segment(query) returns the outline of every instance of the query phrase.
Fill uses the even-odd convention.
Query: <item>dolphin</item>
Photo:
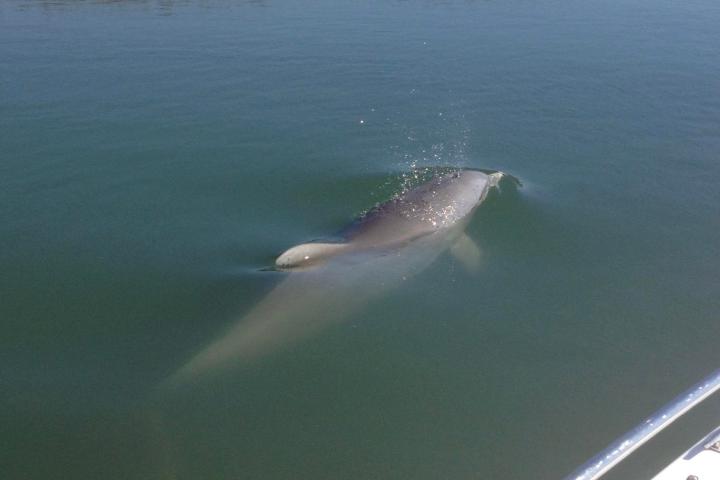
[[[471,270],[478,267],[480,256],[479,248],[464,232],[474,212],[505,173],[463,169],[447,173],[438,173],[421,185],[408,189],[370,210],[339,233],[339,241],[302,243],[287,250],[276,259],[275,269],[285,272],[286,277],[264,298],[222,336],[201,350],[168,379],[174,384],[183,383],[231,364],[250,362],[307,336],[328,324],[344,318],[384,292],[423,270],[448,249]]]

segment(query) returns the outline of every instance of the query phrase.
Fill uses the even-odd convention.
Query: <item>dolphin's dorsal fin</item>
[[[471,273],[477,272],[480,266],[482,254],[480,249],[478,246],[467,234],[463,233],[449,250],[455,258]]]
[[[277,268],[284,269],[289,269],[315,266],[338,254],[343,251],[348,247],[347,243],[318,243],[313,242],[298,245],[291,248],[284,252],[277,258],[275,263]]]

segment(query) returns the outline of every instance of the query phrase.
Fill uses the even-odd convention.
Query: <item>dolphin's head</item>
[[[439,227],[450,227],[473,211],[485,198],[490,188],[496,185],[502,174],[498,172],[489,174],[476,170],[463,169],[436,177],[430,181],[412,190],[400,199],[399,204],[405,214],[424,223]]]
[[[334,256],[347,247],[347,244],[341,243],[305,243],[293,247],[284,252],[277,258],[275,263],[277,268],[282,269],[290,269],[305,268],[315,266]]]
[[[479,195],[480,195],[489,187],[489,175],[481,171],[465,169],[466,170],[460,170],[449,175],[451,179],[451,187],[455,189],[456,195],[461,196],[466,195],[476,201]]]

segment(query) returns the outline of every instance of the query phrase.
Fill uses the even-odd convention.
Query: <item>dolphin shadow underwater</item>
[[[471,271],[479,266],[480,250],[464,232],[475,211],[505,176],[517,180],[501,172],[462,169],[446,173],[437,173],[424,183],[402,192],[390,200],[375,207],[340,232],[338,236],[343,241],[305,243],[288,249],[276,259],[275,269],[288,272],[283,280],[222,336],[201,350],[163,383],[177,386],[236,364],[247,363],[280,349],[348,316],[385,292],[426,268],[445,251],[449,250]]]

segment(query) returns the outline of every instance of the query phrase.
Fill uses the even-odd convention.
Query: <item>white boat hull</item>
[[[720,479],[720,426],[712,432],[674,461],[651,480],[711,480]]]

